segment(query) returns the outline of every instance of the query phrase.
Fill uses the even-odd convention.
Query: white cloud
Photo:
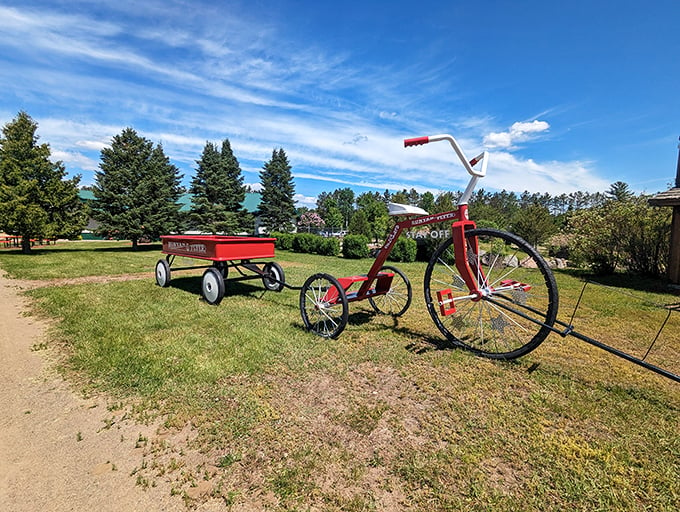
[[[187,183],[206,140],[219,141],[227,137],[250,182],[275,148],[284,147],[296,178],[315,181],[320,191],[325,183],[383,189],[454,190],[464,187],[468,176],[447,144],[428,145],[425,149],[404,149],[400,139],[439,131],[421,110],[422,97],[432,92],[432,87],[445,88],[439,79],[446,66],[425,74],[411,66],[397,70],[352,68],[350,56],[313,47],[295,47],[276,27],[256,25],[240,19],[238,14],[184,20],[180,28],[164,14],[152,30],[136,31],[135,16],[127,18],[127,0],[115,3],[125,15],[104,24],[84,15],[39,16],[32,12],[0,8],[0,18],[9,17],[7,34],[0,34],[0,48],[41,54],[43,62],[55,62],[55,66],[22,64],[23,95],[39,97],[46,90],[52,105],[67,105],[61,113],[52,109],[47,119],[37,118],[40,133],[62,160],[82,169],[96,168],[97,155],[125,125],[134,127],[140,135],[161,143],[174,164],[181,166]],[[505,131],[492,132],[492,117],[483,113],[479,117],[445,120],[470,158],[486,147],[492,149],[488,176],[479,186],[496,189],[567,192],[591,185],[604,190],[587,162],[536,162],[511,155],[518,145],[539,137],[551,128],[547,121],[516,122]],[[16,73],[0,73],[0,86],[12,86]],[[315,203],[315,197],[299,194],[298,204]],[[157,4],[158,14],[165,13],[166,4]],[[413,87],[412,79],[416,76],[421,87]],[[300,190],[307,194],[318,193],[314,190]]]
[[[111,145],[106,142],[100,141],[84,140],[80,140],[75,142],[75,146],[81,147],[87,150],[96,151],[100,152],[103,149]]]
[[[87,156],[77,152],[55,150],[51,152],[51,159],[54,161],[59,161],[63,162],[68,172],[69,167],[76,167],[79,169],[90,171],[94,171],[98,169],[98,162]]]
[[[306,207],[311,209],[316,208],[317,197],[315,196],[312,197],[301,194],[294,194],[294,201],[298,207]]]
[[[525,190],[532,192],[548,193],[552,195],[575,192],[579,190],[593,192],[606,190],[610,183],[598,177],[592,167],[592,162],[575,161],[571,162],[552,161],[544,162],[537,162],[532,159],[524,159],[507,152],[500,151],[491,153],[487,175],[478,185],[481,187],[520,192]]]
[[[550,129],[550,124],[544,121],[535,120],[531,122],[515,122],[507,132],[492,132],[484,137],[484,145],[489,148],[497,148],[510,150],[516,148],[516,143],[525,142],[532,139],[539,134]]]

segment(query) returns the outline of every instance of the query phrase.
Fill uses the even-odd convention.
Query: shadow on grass
[[[589,281],[606,286],[614,288],[622,288],[635,290],[643,292],[662,293],[680,295],[680,290],[669,288],[669,282],[665,279],[648,277],[635,274],[631,274],[617,273],[609,275],[598,275],[583,269],[555,269],[553,273],[566,275],[584,281]]]
[[[173,277],[170,282],[169,285],[170,288],[175,288],[187,292],[191,294],[200,296],[201,292],[201,276],[184,276],[182,277]]]
[[[261,286],[259,286],[242,281],[236,281],[227,279],[225,282],[225,299],[231,296],[248,296],[258,298],[262,298],[265,293],[276,293],[274,292],[269,292]],[[194,275],[192,276],[173,277],[168,286],[174,288],[196,295],[201,296],[202,280],[202,275]],[[251,280],[261,282],[261,278],[257,276]]]
[[[93,248],[79,247],[71,250],[81,250],[97,252],[127,253],[134,253],[156,252],[160,253],[162,249],[162,243],[151,243],[149,244],[142,244],[138,245],[137,249],[133,249],[131,245],[127,246],[97,247]]]
[[[0,254],[20,255],[31,256],[37,256],[57,252],[91,252],[130,253],[135,254],[137,253],[160,252],[162,248],[162,244],[158,243],[152,243],[148,244],[140,244],[135,251],[131,245],[122,246],[100,247],[92,247],[87,244],[66,246],[65,244],[57,244],[46,246],[33,247],[29,253],[22,253],[21,248],[0,248]]]

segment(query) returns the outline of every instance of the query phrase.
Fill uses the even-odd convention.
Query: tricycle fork
[[[455,263],[457,269],[471,294],[474,296],[473,301],[481,300],[482,294],[479,288],[479,283],[485,283],[486,279],[481,268],[477,263],[477,256],[479,253],[479,246],[477,237],[472,237],[468,240],[472,246],[468,248],[465,234],[466,229],[474,229],[476,226],[474,222],[469,220],[460,220],[452,224],[452,238],[454,247]],[[461,208],[465,207],[465,215],[467,211],[466,205],[462,205]],[[468,250],[469,248],[473,252],[470,254]],[[471,259],[471,255],[476,255]]]

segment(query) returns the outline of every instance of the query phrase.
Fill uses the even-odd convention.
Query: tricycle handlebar
[[[451,145],[469,174],[476,177],[484,177],[486,173],[486,169],[488,161],[488,153],[485,151],[473,159],[469,161],[453,136],[446,134],[441,134],[439,135],[426,136],[407,139],[404,140],[404,147],[420,145],[443,140],[447,140]],[[481,161],[482,162],[482,166],[480,170],[475,170],[473,167]]]

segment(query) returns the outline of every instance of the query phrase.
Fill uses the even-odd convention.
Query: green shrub
[[[438,238],[425,237],[417,240],[416,243],[417,247],[416,258],[417,261],[421,261],[428,262],[434,253],[442,242],[442,239]]]
[[[319,243],[317,254],[327,256],[337,256],[340,251],[340,241],[336,238],[322,238]]]
[[[571,238],[570,256],[574,262],[588,265],[593,272],[604,275],[613,273],[617,269],[657,277],[661,276],[665,273],[670,249],[669,236],[671,225],[671,209],[654,208],[647,204],[648,197],[640,196],[623,200],[610,200],[601,206],[575,212],[570,219],[569,234]]]
[[[292,248],[294,252],[312,254],[317,253],[320,244],[324,239],[320,236],[309,233],[298,233],[293,236]]]
[[[565,233],[559,233],[554,235],[547,241],[546,246],[548,250],[548,255],[553,257],[566,259],[570,259],[570,244],[572,243],[571,236]]]
[[[269,236],[276,238],[275,247],[282,250],[291,250],[293,242],[294,234],[275,232]]]
[[[343,240],[342,253],[344,258],[355,259],[367,258],[369,255],[368,245],[369,241],[367,237],[363,235],[346,235]]]
[[[417,244],[415,240],[404,237],[401,237],[396,241],[388,258],[388,260],[398,262],[411,262],[415,261],[417,252]]]

